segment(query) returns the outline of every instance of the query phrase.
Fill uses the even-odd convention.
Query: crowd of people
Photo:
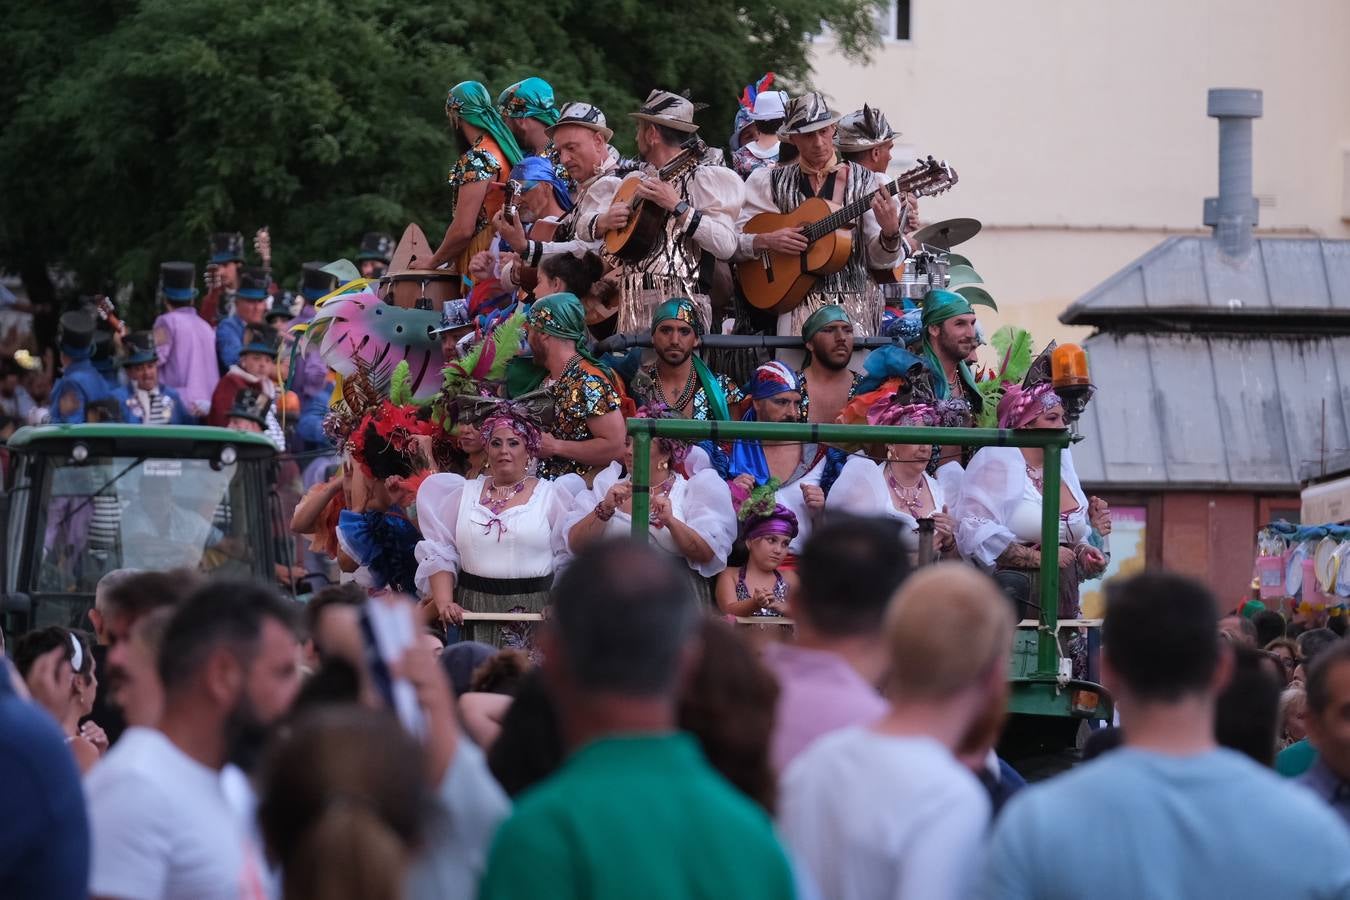
[[[1059,570],[1058,616],[1077,618],[1079,585],[1107,570],[1111,510],[1082,489],[1068,449],[1051,479],[1039,448],[941,446],[935,441],[845,447],[813,441],[654,438],[647,445],[650,485],[637,485],[628,418],[1062,430],[1076,411],[1055,389],[1052,347],[1036,356],[1025,332],[995,335],[1001,365],[980,370],[976,313],[969,295],[936,288],[917,301],[883,294],[876,272],[903,266],[918,219],[917,199],[884,191],[895,131],[874,107],[840,117],[816,92],[790,98],[764,81],[746,90],[728,154],[698,142],[697,103],[658,88],[631,114],[640,161],[621,157],[605,114],[586,101],[557,105],[548,83],[530,77],[493,96],[477,81],[453,86],[445,106],[462,151],[450,174],[452,221],[424,266],[453,274],[461,291],[426,335],[385,338],[379,361],[362,355],[368,341],[313,339],[346,311],[398,312],[380,277],[397,254],[391,237],[367,234],[357,262],[307,263],[293,296],[275,282],[266,230],[253,243],[263,266],[247,266],[240,234],[213,237],[203,295],[192,263],[164,262],[153,329],[126,334],[102,300],[62,315],[56,379],[29,353],[0,380],[0,412],[30,421],[216,425],[257,434],[289,458],[277,487],[308,550],[303,567],[278,567],[279,582],[322,571],[334,582],[298,604],[269,586],[190,571],[114,570],[99,578],[86,634],[55,626],[24,634],[0,690],[0,756],[32,774],[10,798],[43,813],[5,816],[0,895],[116,897],[667,896],[671,897],[1350,896],[1347,705],[1350,653],[1334,630],[1286,624],[1279,612],[1223,618],[1202,585],[1157,573],[1111,584],[1100,660],[1079,628],[1064,629],[1059,651],[1079,678],[1099,667],[1120,717],[1095,729],[1076,770],[1032,789],[995,751],[1005,718],[1014,624],[1039,615],[1042,556]],[[755,215],[788,213],[816,197],[855,207],[849,259],[790,308],[765,315],[729,286],[736,267],[808,249],[803,228],[759,229]],[[801,341],[777,355],[703,353],[709,333],[774,333]],[[654,207],[661,229],[643,253],[607,249],[607,241]],[[1059,540],[1042,546],[1043,492],[1058,483]],[[639,491],[646,491],[649,544],[628,541]],[[406,360],[415,346],[441,373],[429,391]],[[603,337],[647,332],[650,347],[601,351]],[[865,355],[856,338],[885,333],[897,341]]]
[[[1286,645],[1293,667],[1251,649],[1200,583],[1162,572],[1139,575],[1109,585],[1101,665],[1119,724],[1098,723],[1078,766],[1030,787],[996,751],[1006,712],[1015,609],[998,583],[974,567],[947,560],[914,569],[895,548],[901,526],[894,519],[845,517],[822,524],[803,548],[787,603],[798,624],[794,642],[760,642],[709,613],[682,564],[654,546],[603,536],[583,547],[548,592],[552,614],[535,636],[540,660],[514,649],[408,636],[389,653],[381,621],[393,613],[414,621],[415,596],[371,595],[356,584],[328,587],[303,606],[267,586],[174,572],[117,571],[103,578],[90,616],[94,636],[55,626],[23,634],[0,672],[0,764],[16,776],[5,793],[0,883],[4,896],[142,898],[601,897],[944,898],[1201,896],[1323,898],[1350,894],[1350,805],[1341,786],[1350,778],[1350,642],[1315,628]],[[1296,778],[1273,771],[1285,681],[1305,691],[1311,765]]]

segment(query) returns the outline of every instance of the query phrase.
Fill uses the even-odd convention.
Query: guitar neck
[[[878,189],[874,189],[858,199],[841,207],[830,215],[809,225],[804,232],[809,241],[814,241],[857,220],[870,209],[874,198],[878,191],[883,191],[893,196],[908,189],[912,185],[923,180],[923,174],[905,175],[901,176]]]

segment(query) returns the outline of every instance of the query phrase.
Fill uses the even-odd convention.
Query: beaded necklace
[[[907,488],[899,484],[895,479],[888,465],[885,473],[888,485],[896,495],[899,502],[909,510],[911,515],[917,519],[919,510],[922,506],[922,494],[925,481],[925,476],[921,473],[917,482],[911,487]]]
[[[655,378],[657,391],[661,401],[673,410],[683,410],[691,400],[696,389],[696,372],[691,364],[687,381],[682,391],[675,401],[671,402],[667,398],[659,376],[659,368],[656,380]]]
[[[488,493],[488,498],[481,503],[497,517],[502,512],[515,496],[523,492],[528,475],[516,483],[506,488],[506,495],[499,499],[494,496],[497,490],[495,478],[491,479],[487,487]]]

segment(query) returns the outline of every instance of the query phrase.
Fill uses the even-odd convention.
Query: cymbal
[[[978,234],[982,226],[980,221],[972,218],[955,218],[929,224],[915,232],[912,238],[912,242],[922,245],[937,247],[945,250],[969,240]]]

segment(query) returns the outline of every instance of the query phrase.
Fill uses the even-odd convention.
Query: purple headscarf
[[[521,438],[529,455],[537,459],[541,433],[533,417],[524,408],[512,403],[501,403],[481,424],[480,433],[484,446],[488,444],[494,431],[503,427],[508,427]]]
[[[1046,411],[1058,406],[1062,406],[1062,401],[1050,382],[1044,382],[1028,388],[1013,384],[1007,388],[997,407],[998,426],[1003,429],[1018,429],[1027,427]]]

